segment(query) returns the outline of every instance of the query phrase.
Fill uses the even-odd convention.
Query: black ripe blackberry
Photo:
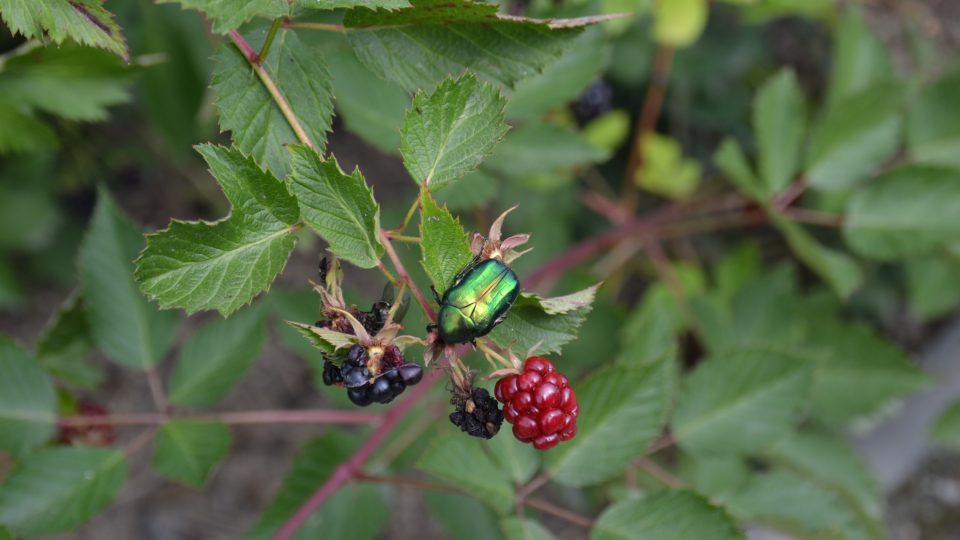
[[[340,368],[336,365],[328,360],[324,360],[322,379],[323,377],[323,383],[327,386],[342,384],[344,382]]]
[[[466,400],[455,400],[456,410],[449,417],[450,421],[464,432],[472,436],[489,439],[498,433],[503,420],[503,414],[499,407],[498,403],[484,388],[475,388]]]
[[[602,79],[598,79],[585,89],[576,100],[571,105],[571,111],[580,125],[584,125],[595,118],[607,112],[611,109],[612,89],[609,84]]]
[[[348,350],[346,361],[339,367],[343,383],[347,388],[348,398],[357,406],[367,406],[373,403],[388,403],[397,397],[409,386],[415,385],[421,380],[423,372],[421,367],[414,363],[406,363],[399,349],[392,345],[366,348],[361,345],[355,345]]]

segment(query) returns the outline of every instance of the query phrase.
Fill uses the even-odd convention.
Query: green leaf
[[[262,514],[256,526],[245,538],[249,540],[270,539],[281,527],[329,476],[340,462],[348,458],[356,445],[342,434],[332,433],[309,441],[298,453],[279,490]],[[388,521],[390,513],[383,491],[376,486],[359,483],[351,483],[338,490],[308,519],[292,539],[305,540],[320,538],[348,538],[352,540],[372,540],[379,537]]]
[[[662,284],[654,284],[648,289],[639,305],[630,315],[623,324],[620,333],[623,345],[618,360],[621,364],[633,366],[642,366],[655,363],[667,356],[675,353],[680,332],[684,329],[685,321],[680,307],[667,287]]]
[[[576,338],[578,329],[591,309],[599,284],[566,296],[550,298],[542,298],[533,294],[521,293],[504,321],[494,329],[490,336],[495,342],[504,347],[512,343],[515,350],[522,351],[527,350],[539,342],[543,342],[538,349],[540,354],[559,353],[562,346]]]
[[[507,470],[516,484],[524,484],[532,478],[540,466],[540,452],[534,449],[532,445],[521,443],[513,436],[497,436],[490,440],[488,444],[491,450],[491,454],[496,461],[500,463],[503,469]]]
[[[470,494],[482,500],[497,512],[503,513],[512,507],[514,496],[513,482],[506,470],[493,461],[483,449],[480,441],[458,434],[441,434],[424,452],[417,464],[417,468],[441,480],[452,483],[468,490]]]
[[[301,143],[279,106],[241,52],[234,45],[225,45],[218,55],[212,83],[220,116],[221,130],[231,130],[234,144],[246,154],[252,155],[256,161],[279,177],[284,177],[290,170],[289,157],[283,146]],[[280,29],[262,66],[279,89],[317,151],[324,150],[333,112],[331,78],[319,51],[302,44],[293,31]],[[248,37],[251,46],[258,51],[265,37],[264,31]]]
[[[923,387],[930,382],[928,378],[904,353],[865,324],[842,323],[815,311],[811,316],[809,335],[810,358],[817,363],[810,397],[812,413],[828,424],[839,426],[855,421],[867,419],[881,411],[890,403]],[[857,392],[851,392],[849,388],[856,388]]]
[[[138,260],[136,276],[144,293],[157,300],[162,308],[180,307],[191,313],[201,310],[214,309],[227,316],[248,303],[259,293],[268,289],[276,276],[283,268],[296,242],[293,234],[299,215],[295,199],[289,193],[286,186],[270,174],[261,170],[253,160],[235,149],[206,144],[196,147],[208,163],[211,172],[220,184],[232,208],[231,214],[215,223],[171,221],[169,228],[147,236],[147,246]]]
[[[331,10],[341,8],[351,8],[364,7],[370,9],[380,8],[381,9],[396,9],[409,7],[412,5],[406,0],[292,0],[296,6],[310,9]]]
[[[679,142],[669,136],[653,133],[643,137],[641,144],[642,164],[636,174],[635,181],[641,187],[649,191],[671,199],[683,199],[688,198],[695,193],[700,183],[702,170],[697,160],[685,158]]]
[[[640,499],[627,500],[609,507],[599,518],[591,532],[590,540],[686,540],[699,539],[722,540],[742,540],[744,536],[730,516],[722,509],[716,506],[700,495],[686,490],[659,492]]]
[[[800,225],[780,215],[770,215],[771,223],[781,231],[795,256],[823,279],[836,293],[840,298],[846,300],[861,284],[863,280],[863,272],[857,261],[845,253],[828,248],[822,245]]]
[[[780,441],[765,453],[773,462],[829,490],[836,492],[853,508],[858,512],[860,521],[863,526],[874,530],[878,537],[882,537],[881,512],[881,503],[878,487],[870,472],[859,456],[838,437],[819,432],[799,432]]]
[[[723,502],[729,512],[739,519],[772,527],[800,538],[828,538],[840,540],[865,540],[866,536],[858,526],[854,513],[842,503],[838,496],[808,480],[777,470],[753,476],[748,484]]]
[[[554,540],[553,534],[536,521],[529,519],[511,518],[502,519],[500,525],[507,540]]]
[[[628,112],[622,109],[614,109],[592,120],[583,127],[581,134],[588,143],[596,148],[611,152],[617,150],[627,139],[630,134],[630,128],[631,120]]]
[[[82,388],[94,388],[102,382],[104,375],[102,371],[87,362],[87,358],[94,348],[90,327],[81,297],[74,292],[55,313],[46,326],[37,342],[37,356],[39,362],[47,372],[57,378]]]
[[[758,160],[761,177],[771,192],[778,192],[784,189],[792,180],[799,166],[802,146],[806,129],[806,109],[804,97],[792,70],[783,69],[774,76],[767,80],[754,97],[753,112],[753,125],[758,148]]]
[[[23,47],[3,63],[0,79],[0,92],[5,102],[18,105],[23,110],[31,109],[55,115],[69,120],[88,121],[102,121],[108,119],[109,107],[128,102],[130,98],[128,87],[133,71],[114,55],[97,50],[73,45],[66,45],[59,47]]]
[[[229,453],[232,439],[229,426],[219,422],[197,422],[182,420],[176,420],[164,424],[157,434],[152,464],[153,470],[167,478],[197,488],[203,488],[216,467]]]
[[[460,181],[451,185],[435,196],[439,204],[445,204],[451,212],[460,211],[483,207],[496,197],[498,190],[497,181],[489,175],[479,171],[474,171],[466,176]]]
[[[785,435],[804,402],[810,388],[812,365],[795,356],[771,349],[733,349],[720,356],[708,359],[698,366],[686,380],[679,398],[674,423],[674,431],[680,446],[694,455],[711,454],[721,455],[755,450]]]
[[[474,497],[453,493],[437,492],[429,491],[424,493],[426,505],[432,516],[442,527],[445,537],[454,540],[505,540],[499,527],[497,515]],[[504,437],[497,437],[492,440],[500,439]]]
[[[903,166],[888,173],[854,194],[848,202],[844,231],[847,242],[859,254],[873,259],[886,260],[930,252],[939,247],[955,242],[960,234],[960,221],[954,218],[960,214],[960,171],[919,166]]]
[[[556,59],[582,28],[599,20],[594,18],[549,20],[538,20],[497,15],[498,6],[467,1],[452,3],[435,0],[413,0],[411,8],[394,11],[380,10],[350,10],[344,18],[344,24],[349,30],[347,37],[358,58],[373,71],[385,79],[394,81],[409,92],[430,88],[449,75],[457,76],[468,70],[488,81],[511,87],[518,81],[539,73],[547,64]]]
[[[935,440],[944,445],[950,448],[960,448],[960,401],[950,406],[939,416],[932,429],[932,434]]]
[[[551,109],[563,106],[574,99],[587,87],[602,74],[610,62],[611,50],[603,29],[594,27],[588,29],[575,39],[556,61],[548,64],[540,74],[520,81],[509,95],[506,107],[507,117],[517,120],[534,120]]]
[[[949,166],[960,166],[960,104],[956,98],[960,93],[960,72],[954,71],[935,82],[926,86],[910,99],[908,108],[907,125],[907,145],[912,157],[916,162]]]
[[[54,148],[58,145],[57,137],[54,131],[44,123],[28,112],[24,112],[22,108],[0,101],[0,154],[32,152],[45,149]]]
[[[289,146],[293,161],[293,171],[290,181],[290,187],[298,201],[304,221],[328,242],[330,251],[360,268],[371,268],[376,266],[384,250],[379,238],[380,220],[379,207],[359,170],[355,169],[349,177],[342,171],[333,156],[324,161],[315,151],[303,146]]]
[[[582,486],[598,483],[622,472],[632,459],[641,454],[659,433],[665,421],[669,405],[667,389],[673,376],[674,364],[668,360],[641,368],[616,366],[604,369],[576,386],[581,413],[577,420],[578,435],[549,452],[546,457],[546,467],[556,481],[575,486]]]
[[[736,188],[743,194],[756,201],[763,200],[769,195],[768,186],[762,182],[755,174],[740,145],[735,139],[729,137],[724,139],[713,156],[713,160],[717,167]]]
[[[420,227],[421,235],[422,265],[437,291],[445,291],[452,285],[454,277],[475,257],[470,248],[470,240],[457,219],[453,217],[445,207],[439,207],[425,189],[421,199],[421,222]]]
[[[55,391],[52,383],[32,355],[18,344],[5,336],[0,335],[0,447],[15,454],[24,454],[33,448],[46,442],[54,432],[56,401]]]
[[[200,11],[213,21],[213,30],[218,33],[225,33],[230,30],[235,29],[255,17],[277,18],[291,14],[288,0],[158,0],[159,3],[179,3],[185,8]]]
[[[891,79],[896,73],[881,42],[872,32],[864,17],[862,9],[851,7],[842,18],[834,24],[834,46],[827,95],[827,103],[830,108],[837,106],[845,99],[869,88],[877,83]]]
[[[107,449],[80,447],[55,447],[37,451],[18,464],[0,488],[0,521],[18,535],[30,536],[54,534],[75,529],[109,504],[124,483],[127,475],[127,461],[121,452]]]
[[[165,355],[175,336],[179,319],[175,313],[158,311],[139,291],[133,276],[133,261],[143,246],[143,238],[138,229],[123,216],[107,192],[101,188],[93,217],[78,253],[79,279],[91,330],[98,347],[113,361],[131,368],[143,369],[153,366]]]
[[[654,37],[658,43],[675,48],[688,46],[697,41],[706,26],[708,17],[709,7],[707,0],[671,0],[655,2],[654,21]]]
[[[405,117],[401,135],[401,151],[406,169],[417,184],[425,184],[431,191],[437,191],[476,168],[503,137],[507,131],[503,109],[505,100],[496,88],[477,79],[471,74],[466,74],[457,79],[446,79],[429,95],[422,91],[417,93]]]
[[[180,406],[205,407],[212,405],[226,395],[245,374],[248,368],[259,355],[265,341],[264,312],[263,306],[259,305],[247,309],[226,320],[218,319],[205,324],[182,347],[171,378],[169,394],[171,402]]]
[[[358,135],[384,153],[395,153],[400,145],[400,132],[410,100],[409,95],[398,86],[380,78],[358,61],[345,42],[326,57],[333,81],[336,108],[347,129]]]
[[[11,30],[28,38],[49,38],[59,45],[69,38],[81,44],[108,50],[128,60],[129,51],[120,29],[111,13],[104,9],[100,0],[0,0],[0,15]]]
[[[848,189],[881,166],[884,160],[896,150],[900,140],[901,122],[899,111],[902,104],[903,94],[902,88],[894,83],[873,86],[846,98],[827,110],[813,128],[806,165],[806,175],[810,185],[818,189],[835,191]]]
[[[491,157],[484,162],[484,167],[509,177],[515,177],[566,170],[579,165],[604,161],[609,157],[609,152],[597,148],[591,145],[578,133],[571,128],[543,123],[531,123],[513,130],[509,134]]]
[[[925,321],[949,315],[960,302],[960,280],[955,279],[960,273],[960,256],[951,252],[949,253],[924,256],[906,261],[907,290],[909,295],[911,311]]]

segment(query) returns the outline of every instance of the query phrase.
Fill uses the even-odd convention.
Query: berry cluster
[[[584,125],[591,120],[609,111],[612,106],[612,87],[602,79],[598,79],[583,91],[574,103],[571,104],[571,111],[580,125]]]
[[[525,361],[522,373],[518,375],[509,375],[499,380],[495,387],[495,395],[497,400],[504,404],[503,416],[513,427],[513,433],[520,442],[532,443],[536,449],[545,450],[551,448],[559,442],[568,440],[575,436],[577,430],[576,421],[579,412],[579,408],[574,391],[569,385],[569,380],[564,375],[557,373],[551,361],[541,357],[530,357]]]
[[[464,432],[472,436],[486,439],[490,439],[499,432],[504,416],[495,399],[483,388],[475,388],[466,399],[453,399],[457,409],[449,416],[450,421]]]
[[[323,381],[326,385],[346,386],[349,400],[359,406],[367,406],[373,403],[387,404],[403,392],[407,386],[412,386],[421,381],[423,371],[420,365],[406,362],[400,350],[395,345],[367,347],[357,344],[350,348],[344,361],[339,367],[329,360],[324,362]]]

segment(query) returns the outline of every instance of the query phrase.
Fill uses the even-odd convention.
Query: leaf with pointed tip
[[[789,184],[798,168],[806,128],[805,107],[804,98],[793,71],[784,68],[765,83],[759,90],[754,100],[753,124],[759,152],[758,163],[762,178],[771,192],[778,192]]]
[[[327,353],[331,353],[340,348],[346,348],[350,347],[356,343],[356,336],[328,329],[294,321],[286,321],[289,325],[293,327],[312,343],[318,349]]]
[[[104,375],[102,371],[87,362],[87,358],[94,348],[93,338],[81,296],[75,292],[67,299],[50,320],[37,342],[37,355],[39,363],[53,376],[74,385],[84,388],[95,388],[103,379]]]
[[[300,214],[295,201],[283,183],[259,168],[252,158],[244,156],[238,149],[205,144],[197,147],[231,204],[232,210],[228,217],[213,223],[171,221],[169,228],[147,236],[147,245],[137,262],[136,276],[144,293],[157,300],[162,308],[180,307],[191,313],[201,310],[214,309],[227,316],[248,303],[259,293],[268,289],[276,276],[283,268],[296,242],[293,232]]]
[[[507,518],[501,521],[500,525],[506,540],[555,540],[553,534],[536,521],[531,519],[511,518]]]
[[[350,176],[345,174],[332,156],[325,160],[316,152],[304,146],[297,145],[288,147],[293,159],[293,170],[290,180],[290,187],[297,199],[305,222],[328,242],[330,251],[360,268],[371,268],[377,265],[384,250],[379,238],[380,220],[379,207],[373,197],[373,193],[357,168]]]
[[[844,252],[834,250],[822,245],[800,225],[778,214],[769,214],[770,222],[781,231],[794,254],[805,264],[831,286],[838,296],[845,301],[859,287],[863,280],[863,272],[856,260]]]
[[[562,346],[576,338],[577,332],[591,309],[599,284],[562,297],[545,298],[525,293],[521,293],[504,321],[494,329],[490,336],[495,342],[504,347],[511,344],[517,350],[525,351],[542,341],[537,351],[542,354],[560,352]]]
[[[0,521],[17,534],[27,536],[48,535],[68,531],[79,526],[108,505],[120,489],[127,476],[127,461],[121,452],[112,449],[81,447],[54,447],[37,451],[18,464],[0,488]]]
[[[225,33],[230,30],[235,29],[255,17],[275,18],[290,15],[290,6],[288,0],[158,0],[158,3],[180,3],[184,8],[200,11],[213,21],[213,31],[220,33]]]
[[[229,427],[225,424],[218,422],[197,422],[182,420],[176,420],[164,424],[157,434],[152,464],[153,470],[165,477],[199,489],[204,486],[218,463],[228,455],[232,439]]]
[[[406,115],[401,133],[401,151],[405,166],[413,179],[419,184],[426,184],[431,191],[437,191],[475,169],[507,132],[504,111],[505,101],[497,88],[480,81],[471,74],[466,74],[457,79],[446,79],[430,94],[421,91],[417,93]]]
[[[14,341],[0,335],[0,448],[4,449],[19,455],[47,441],[53,433],[56,414],[56,398],[53,385],[31,354]]]
[[[660,432],[665,421],[669,406],[667,389],[673,376],[674,365],[670,360],[639,368],[619,366],[604,369],[576,386],[581,413],[577,420],[578,435],[545,456],[546,468],[556,481],[575,486],[582,486],[601,482],[621,472],[637,455],[641,455],[650,443]]]
[[[457,434],[442,434],[436,438],[417,463],[419,469],[442,480],[453,483],[466,489],[474,496],[480,499],[497,511],[504,512],[511,506],[514,496],[514,489],[511,477],[482,449],[480,441]],[[470,463],[470,468],[463,467],[462,463]]]
[[[23,111],[21,107],[6,103],[0,101],[0,154],[29,152],[56,147],[58,143],[56,134],[52,129],[29,112]]]
[[[611,506],[600,516],[591,532],[591,540],[686,540],[699,539],[722,540],[743,540],[744,536],[733,519],[724,510],[700,495],[685,489],[655,493],[639,499],[630,499]]]
[[[290,172],[289,156],[283,146],[302,143],[272,95],[242,53],[232,44],[223,45],[218,55],[212,83],[220,116],[221,130],[231,130],[234,144],[245,153],[253,156],[259,164],[282,178]],[[324,150],[333,115],[331,77],[319,51],[301,43],[293,30],[282,29],[278,33],[262,66],[277,87],[317,151]],[[261,31],[249,36],[251,46],[258,51],[265,38],[265,32]]]
[[[81,44],[108,50],[128,60],[129,51],[120,29],[111,13],[104,9],[102,0],[0,0],[0,16],[13,32],[22,34],[26,38],[48,38],[61,45],[68,37]]]
[[[394,81],[410,92],[432,87],[447,75],[457,76],[468,70],[486,80],[508,86],[539,72],[549,63],[557,58],[583,27],[606,19],[598,18],[540,20],[500,15],[496,4],[476,3],[469,1],[451,3],[440,0],[412,0],[413,7],[394,11],[380,10],[350,10],[345,16],[344,25],[350,29],[347,37],[358,58],[383,78]]]
[[[243,376],[261,351],[265,339],[264,324],[264,310],[262,305],[256,305],[240,312],[228,319],[215,319],[202,326],[181,348],[170,382],[169,398],[172,403],[182,406],[201,407],[209,406],[224,397]]]
[[[144,369],[154,365],[165,355],[174,338],[179,318],[175,313],[160,311],[141,294],[133,275],[133,261],[143,246],[143,235],[120,212],[106,191],[101,190],[93,217],[78,253],[79,280],[93,337],[98,346],[112,361],[128,367]]]
[[[441,294],[451,286],[454,278],[473,258],[468,235],[464,231],[458,219],[454,218],[445,207],[439,207],[427,191],[423,191],[421,203],[421,236],[422,264],[437,291]]]

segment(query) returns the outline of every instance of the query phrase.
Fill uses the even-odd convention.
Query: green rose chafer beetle
[[[512,249],[527,242],[529,235],[523,234],[500,240],[503,219],[512,209],[502,214],[493,224],[487,237],[475,233],[471,247],[475,256],[471,262],[456,275],[451,286],[441,295],[434,291],[439,307],[437,323],[433,326],[441,342],[450,345],[470,342],[489,333],[504,319],[520,293],[520,281],[508,264],[523,253]]]

